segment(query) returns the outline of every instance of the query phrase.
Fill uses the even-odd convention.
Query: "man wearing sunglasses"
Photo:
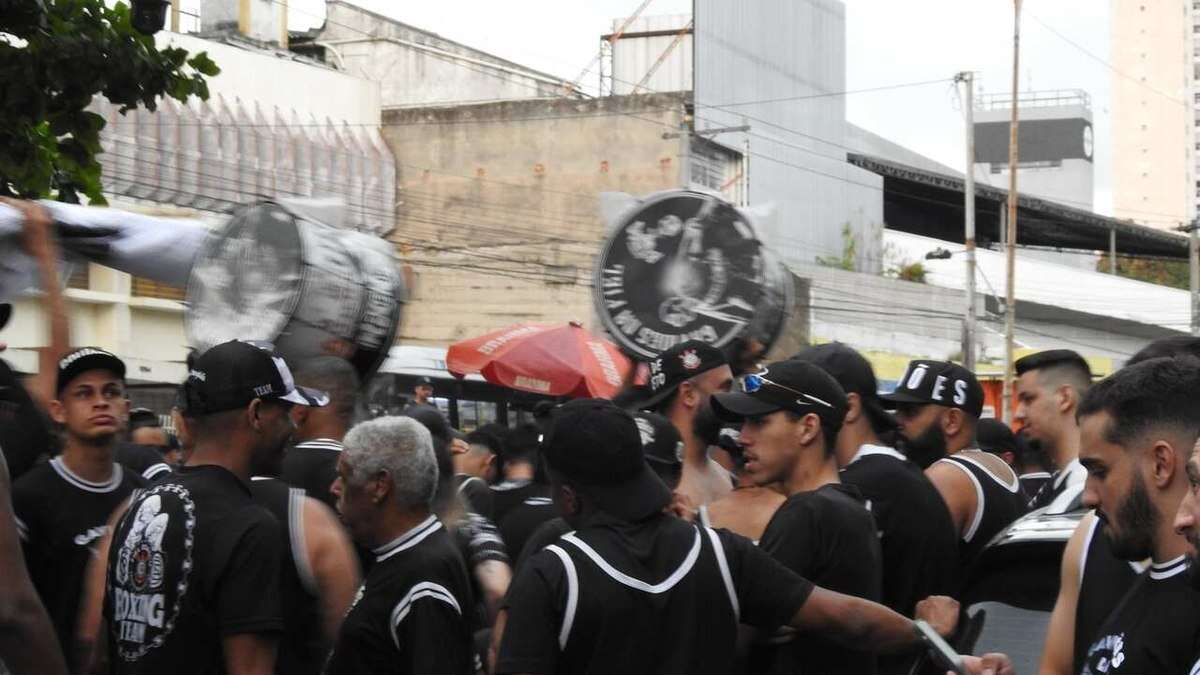
[[[881,553],[874,520],[855,488],[840,484],[835,452],[837,437],[847,412],[847,395],[830,375],[812,363],[790,360],[771,364],[760,373],[744,376],[741,391],[713,395],[713,409],[724,420],[741,423],[740,441],[745,459],[744,474],[758,486],[773,486],[788,498],[769,520],[759,545],[788,568],[819,585],[841,593],[877,601],[881,599]],[[846,647],[810,633],[798,634],[785,628],[762,638],[751,648],[747,672],[766,673],[802,672],[811,673],[876,673],[876,655]]]
[[[975,431],[983,406],[983,391],[974,374],[961,366],[947,362],[919,360],[911,363],[894,391],[880,398],[893,406],[907,456],[926,469],[926,474],[945,500],[960,541],[960,561],[964,571],[994,535],[1024,513],[1024,500],[1017,475],[1002,459],[978,449],[975,444]]]

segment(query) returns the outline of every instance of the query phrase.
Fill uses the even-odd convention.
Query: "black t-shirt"
[[[285,483],[304,490],[307,495],[316,498],[332,508],[336,509],[336,500],[330,492],[330,488],[337,476],[337,461],[343,446],[338,440],[323,438],[299,443],[288,450],[284,457],[280,473],[280,477]]]
[[[550,490],[548,486],[528,480],[507,480],[490,487],[493,493],[492,508],[493,512],[492,517],[494,522],[501,524],[510,511],[531,497],[550,497]]]
[[[1038,492],[1032,496],[1028,503],[1028,508],[1031,510],[1047,506],[1074,486],[1081,486],[1086,480],[1087,472],[1077,458],[1076,458],[1060,470],[1056,471],[1050,479],[1044,482]]]
[[[1187,559],[1182,556],[1174,560],[1153,565],[1140,576],[1098,632],[1087,652],[1081,675],[1159,675],[1188,673],[1200,649],[1200,593],[1190,583]]]
[[[1030,509],[1037,508],[1035,504],[1041,493],[1052,480],[1053,476],[1047,472],[1034,472],[1020,475],[1019,480],[1023,494],[1030,499],[1028,503]]]
[[[171,466],[165,462],[161,453],[152,447],[126,442],[117,442],[115,460],[120,464],[139,475],[147,481],[153,482],[168,474],[172,471]]]
[[[958,545],[951,516],[941,495],[918,466],[893,449],[879,446],[864,446],[853,461],[840,472],[842,482],[858,489],[875,519],[882,551],[882,602],[902,615],[912,617],[917,602],[932,595],[957,596]]]
[[[1089,649],[1103,625],[1141,574],[1140,566],[1114,557],[1102,520],[1096,518],[1092,522],[1084,543],[1075,616],[1073,672],[1081,672]]]
[[[456,474],[454,478],[458,493],[464,498],[470,510],[487,518],[491,519],[493,515],[493,493],[489,486],[480,478],[463,474]]]
[[[289,486],[277,478],[254,477],[250,485],[254,500],[272,514],[280,525],[283,558],[280,575],[280,593],[284,630],[278,645],[275,672],[279,675],[315,675],[320,673],[330,647],[323,633],[323,620],[318,587],[309,565],[305,546],[303,517],[305,494],[304,490]]]
[[[276,518],[254,502],[248,486],[232,473],[216,465],[186,466],[139,494],[116,527],[110,551],[104,611],[109,624],[109,651],[114,673],[187,675],[225,673],[222,637],[250,633],[279,633],[283,627],[278,583],[283,559],[283,536]]]
[[[823,588],[875,601],[880,601],[882,572],[880,546],[874,519],[861,500],[861,496],[853,485],[827,484],[815,490],[792,495],[779,508],[769,522],[760,541],[760,547],[791,570]],[[824,675],[838,673],[876,673],[876,657],[874,653],[847,648],[812,634],[796,633],[786,628],[769,637],[765,636],[750,649],[748,671],[759,673],[786,673],[803,672],[807,675]]]
[[[375,550],[376,560],[343,623],[325,672],[330,675],[390,673],[395,674],[471,674],[476,665],[467,613],[473,602],[465,568],[452,539],[433,515],[421,524],[390,543]]]
[[[813,585],[779,564],[744,538],[725,531],[698,527],[665,515],[638,523],[624,523],[599,515],[587,526],[534,554],[516,576],[506,599],[508,617],[496,667],[496,673],[666,675],[725,675],[733,665],[738,621],[768,629],[790,622],[812,591]]]
[[[29,573],[43,603],[46,607],[64,651],[69,654],[73,648],[84,571],[95,552],[95,545],[105,534],[109,517],[135,490],[146,485],[142,479],[118,464],[114,464],[111,479],[103,484],[86,481],[69,470],[60,456],[31,469],[12,485],[13,507]]]
[[[522,570],[532,556],[549,545],[554,543],[563,535],[571,532],[573,528],[561,517],[555,517],[541,523],[530,535],[526,541],[514,567],[514,576]]]
[[[513,556],[520,557],[532,535],[542,524],[559,516],[559,512],[549,495],[549,489],[547,488],[538,493],[532,494],[509,510],[503,520],[499,522],[500,533]]]

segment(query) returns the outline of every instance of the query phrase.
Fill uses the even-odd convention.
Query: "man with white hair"
[[[372,549],[376,559],[342,625],[325,672],[329,675],[368,673],[439,673],[467,675],[476,671],[467,611],[474,606],[468,574],[450,536],[431,511],[438,480],[438,471],[430,433],[419,421],[404,417],[384,417],[359,424],[346,435],[332,490],[340,513],[355,540]]]

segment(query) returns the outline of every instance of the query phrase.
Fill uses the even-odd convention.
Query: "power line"
[[[1104,59],[1088,50],[1059,31],[1035,15],[1027,14],[1037,23],[1045,29],[1082,53],[1119,76],[1137,84],[1159,95],[1171,102],[1190,109],[1187,102],[1172,96],[1150,85],[1142,78],[1137,78],[1123,72]]]

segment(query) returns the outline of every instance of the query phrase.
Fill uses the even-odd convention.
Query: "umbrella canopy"
[[[449,346],[446,358],[447,369],[458,377],[478,372],[489,382],[519,390],[554,396],[611,398],[620,390],[631,367],[630,361],[611,343],[584,330],[578,322],[564,324],[529,323],[515,325]]]

